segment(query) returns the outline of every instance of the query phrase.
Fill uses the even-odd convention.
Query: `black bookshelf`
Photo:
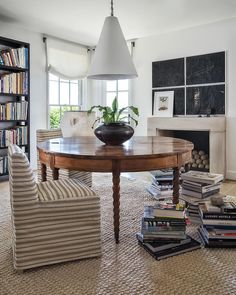
[[[24,76],[23,85],[27,85],[27,92],[25,93],[12,93],[8,93],[8,91],[3,92],[3,91],[0,87],[0,104],[3,105],[7,103],[21,102],[23,100],[28,102],[27,109],[27,116],[24,120],[14,118],[6,119],[0,119],[0,130],[12,129],[16,129],[17,127],[26,126],[27,128],[27,144],[19,144],[20,148],[21,146],[27,154],[29,159],[30,155],[30,44],[28,43],[3,37],[0,36],[0,54],[3,52],[11,52],[20,48],[24,47],[26,52],[24,58],[28,61],[27,66],[23,67],[10,65],[5,64],[5,60],[1,59],[4,64],[0,64],[0,77],[10,74],[21,75],[20,73],[25,73],[23,75],[27,75],[27,77]],[[3,157],[7,156],[7,147],[0,147],[0,165]],[[2,174],[0,171],[0,181],[7,180],[8,174],[4,170]],[[13,55],[10,55],[11,60]]]

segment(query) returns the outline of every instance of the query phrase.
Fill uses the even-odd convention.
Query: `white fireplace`
[[[179,130],[184,131],[209,131],[209,146],[210,168],[210,173],[220,173],[224,175],[226,169],[225,165],[226,153],[225,145],[226,129],[226,117],[182,117],[166,118],[156,117],[148,117],[147,128],[148,128],[147,133],[150,136],[172,136],[171,131]]]

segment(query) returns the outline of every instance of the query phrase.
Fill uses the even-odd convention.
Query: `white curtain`
[[[48,71],[51,73],[64,79],[74,80],[81,79],[86,77],[89,65],[89,55],[86,46],[78,45],[75,43],[71,43],[58,39],[47,37],[46,40],[46,44],[48,67]]]

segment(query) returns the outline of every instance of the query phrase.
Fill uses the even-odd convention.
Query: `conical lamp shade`
[[[111,80],[128,79],[137,77],[137,73],[135,68],[131,57],[124,37],[117,17],[111,16],[106,17],[100,37],[95,52],[87,78],[101,80]]]

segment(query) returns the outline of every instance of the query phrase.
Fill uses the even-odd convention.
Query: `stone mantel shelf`
[[[147,134],[150,136],[154,136],[158,135],[165,136],[172,136],[171,131],[179,130],[188,131],[209,131],[209,143],[210,165],[210,173],[220,173],[225,175],[225,166],[226,150],[225,146],[226,126],[226,117],[175,117],[171,118],[163,117],[157,117],[153,116],[147,118]]]
[[[221,132],[225,132],[226,128],[226,118],[224,117],[172,117],[174,118],[159,117],[151,116],[153,117],[148,117],[148,135],[155,135],[156,133],[156,129],[167,130],[185,130],[204,131]],[[150,134],[153,133],[154,131],[154,134]]]

